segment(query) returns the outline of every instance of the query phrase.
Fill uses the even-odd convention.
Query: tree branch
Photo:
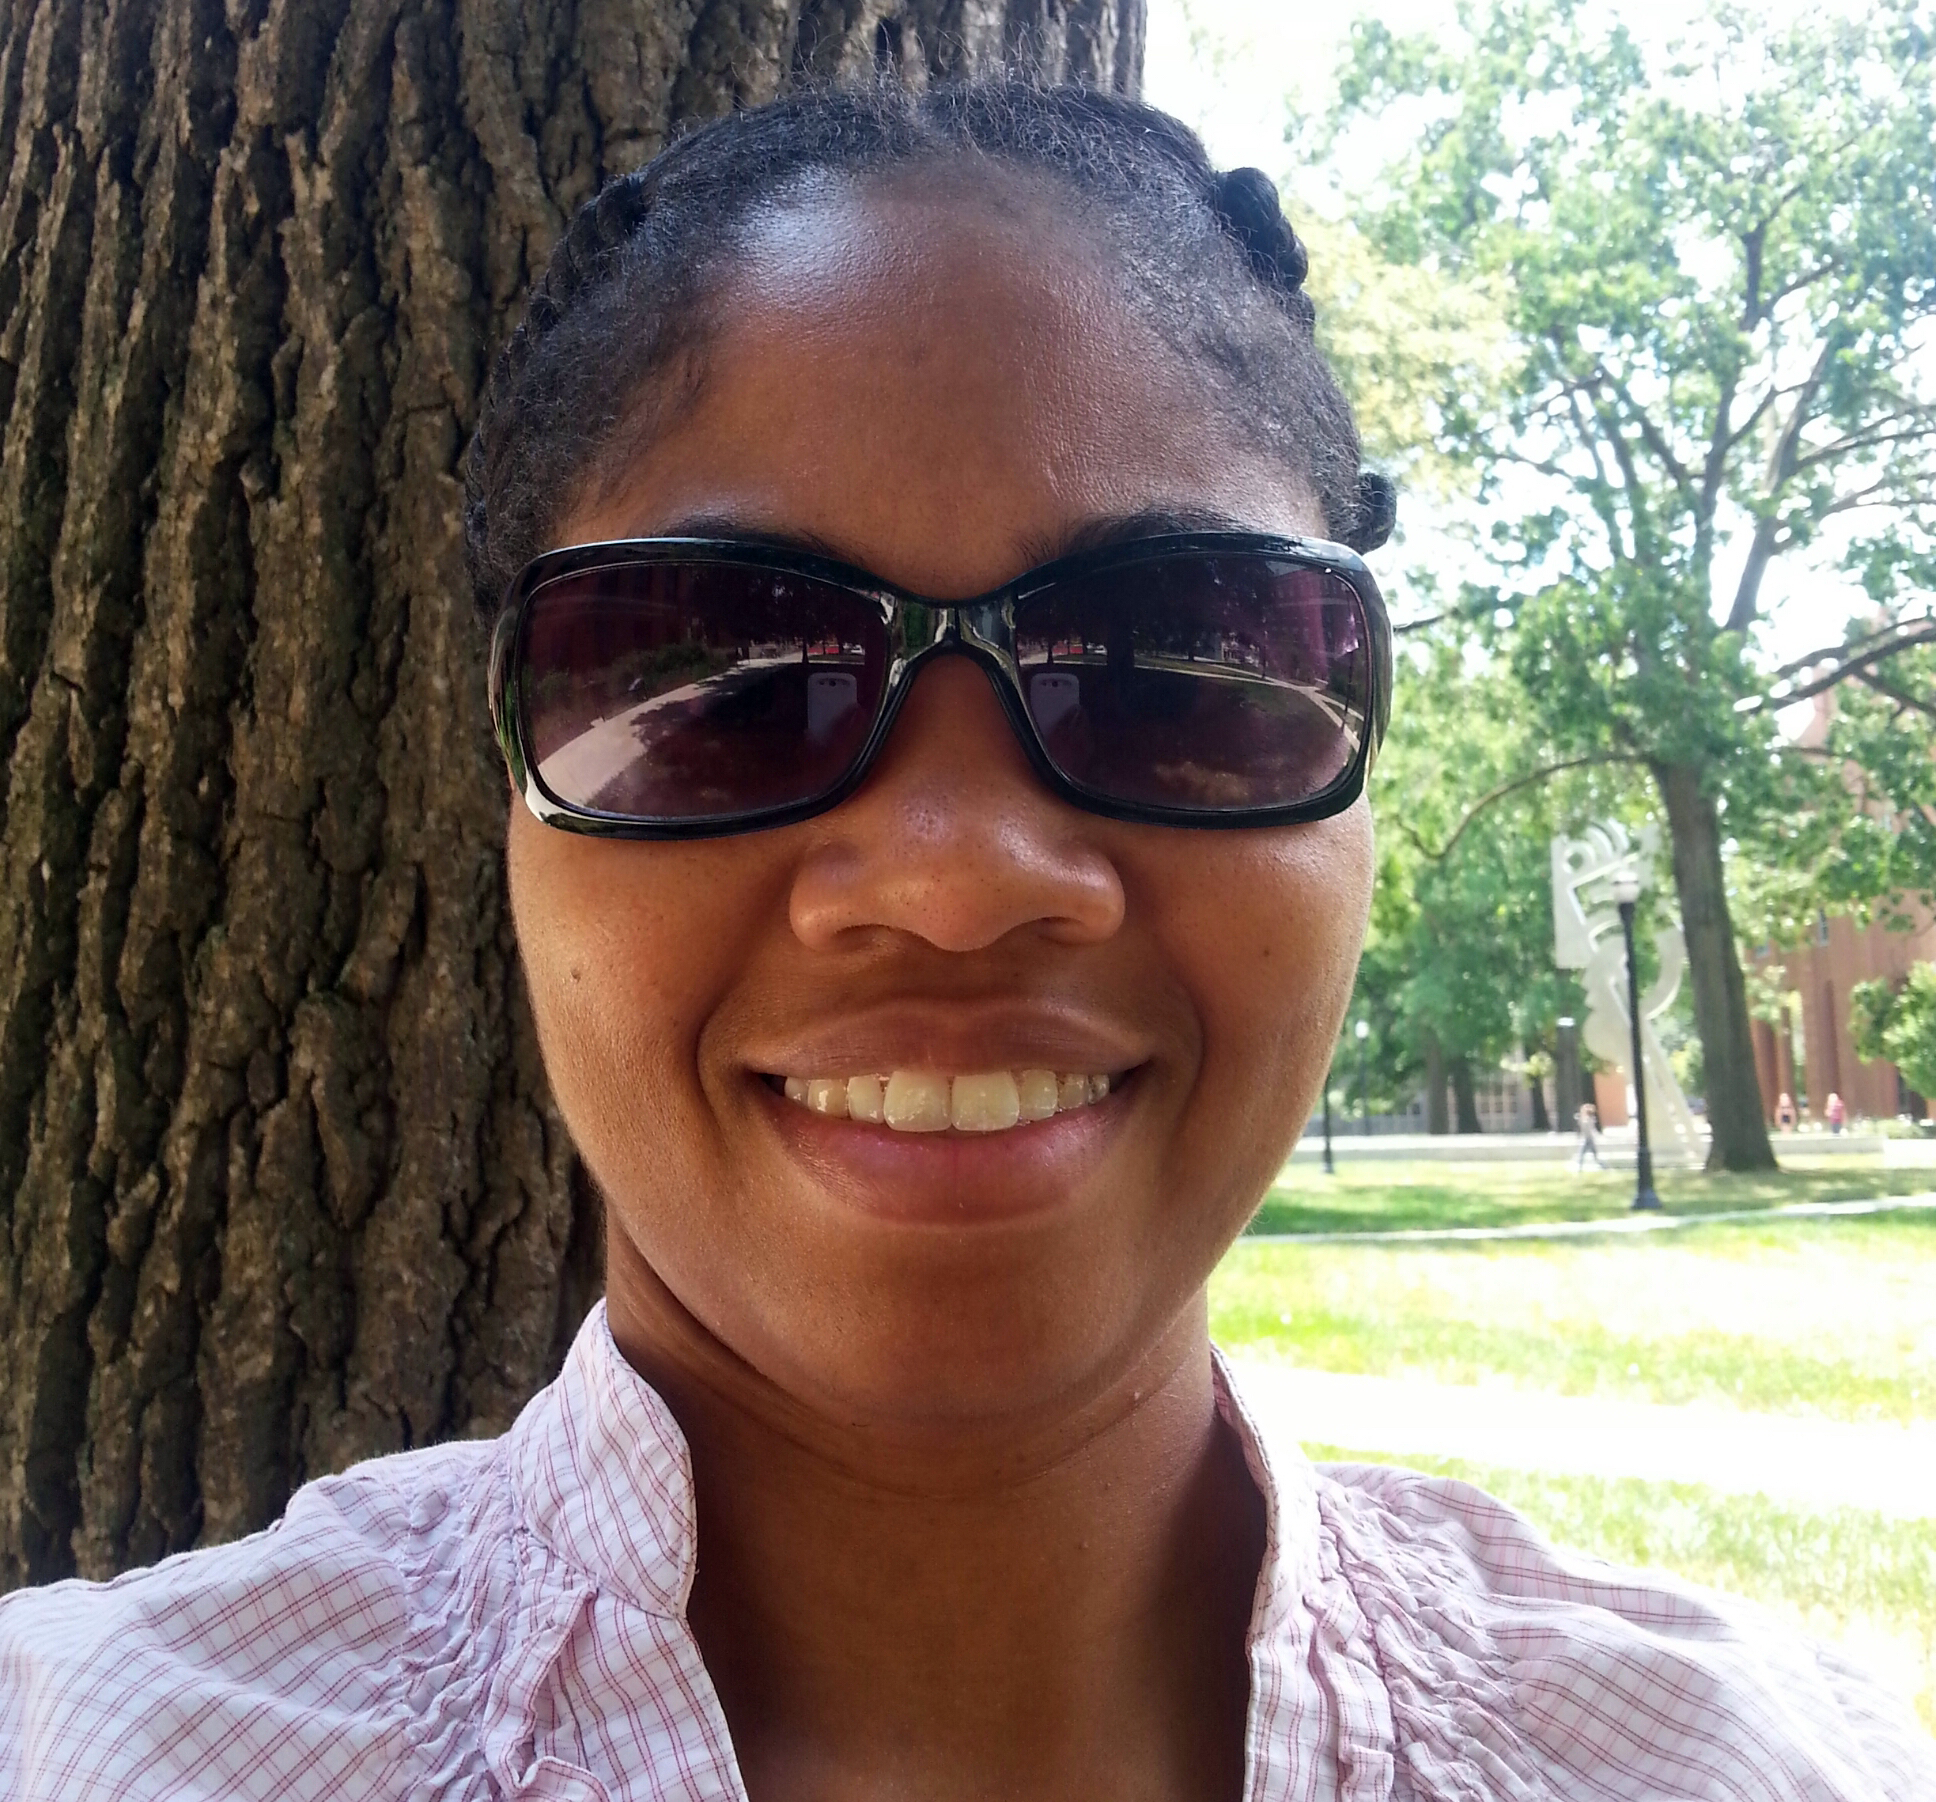
[[[1621,753],[1600,753],[1556,762],[1496,786],[1478,799],[1466,812],[1443,847],[1434,852],[1408,823],[1401,822],[1401,827],[1423,856],[1438,863],[1449,857],[1473,821],[1484,811],[1498,801],[1565,771],[1588,766],[1618,763],[1636,764],[1645,760],[1636,755]]]
[[[1763,417],[1776,403],[1779,397],[1778,391],[1772,386],[1765,391],[1745,418],[1722,439],[1717,437],[1718,455],[1724,459],[1727,453],[1751,434],[1759,425]],[[1717,475],[1714,489],[1718,495],[1720,479]]]
[[[1773,515],[1765,515],[1758,520],[1724,629],[1731,632],[1746,632],[1757,615],[1759,590],[1767,569],[1778,548],[1779,527]]]
[[[1570,380],[1565,386],[1564,395],[1577,438],[1593,458],[1597,479],[1588,497],[1607,534],[1609,551],[1616,560],[1625,560],[1629,553],[1612,498],[1616,485],[1605,468],[1600,434],[1589,426],[1587,416],[1580,403],[1580,391]]]
[[[1592,408],[1621,474],[1631,521],[1630,534],[1634,557],[1646,558],[1653,550],[1655,541],[1651,514],[1646,493],[1629,443],[1617,422],[1595,395]]]
[[[1798,473],[1843,458],[1864,449],[1936,439],[1936,409],[1927,413],[1918,410],[1892,415],[1877,421],[1865,430],[1812,450],[1795,458],[1794,469]],[[1899,420],[1912,420],[1918,422],[1900,431],[1888,431],[1881,429]]]
[[[1737,710],[1745,715],[1759,712],[1770,706],[1785,707],[1819,694],[1906,650],[1925,644],[1936,644],[1936,622],[1924,622],[1923,629],[1844,660],[1826,674],[1794,688],[1752,698],[1752,704],[1737,704]],[[1808,667],[1805,662],[1790,668]]]
[[[1809,375],[1793,390],[1795,401],[1787,421],[1779,433],[1768,462],[1765,486],[1766,498],[1773,499],[1793,476],[1796,457],[1800,455],[1800,435],[1808,420],[1813,399],[1826,375],[1834,347],[1832,340],[1824,340]]]
[[[1764,500],[1774,504],[1795,473],[1801,432],[1808,419],[1812,400],[1827,372],[1832,346],[1825,340],[1807,378],[1795,389],[1795,403],[1770,455],[1764,482]],[[1778,527],[1772,514],[1760,518],[1724,629],[1731,632],[1746,632],[1757,615],[1759,590],[1768,565],[1778,549]]]
[[[1740,328],[1744,334],[1751,331],[1764,315],[1764,304],[1761,298],[1761,284],[1765,244],[1768,221],[1762,220],[1742,233],[1744,272],[1744,294]]]
[[[1789,662],[1773,672],[1772,679],[1776,681],[1832,659],[1841,659],[1859,656],[1897,634],[1936,623],[1936,615],[1917,615],[1904,619],[1894,620],[1863,637],[1819,649]]]
[[[1898,703],[1899,710],[1904,707],[1936,719],[1936,704],[1918,698],[1875,675],[1871,670],[1865,668],[1851,672],[1854,679],[1878,693]]]
[[[1836,259],[1825,260],[1797,276],[1769,296],[1764,309],[1764,314],[1769,313],[1784,299],[1812,285],[1826,276],[1833,274],[1838,266]]]
[[[1596,368],[1601,379],[1611,388],[1623,407],[1634,420],[1646,444],[1683,494],[1691,494],[1692,486],[1689,473],[1656,425],[1643,409],[1636,404],[1626,386],[1597,360]]]
[[[1586,480],[1581,473],[1549,458],[1535,457],[1518,450],[1509,448],[1502,452],[1499,459],[1563,482],[1572,488],[1579,489]],[[1604,477],[1597,474],[1595,479],[1604,485]]]
[[[1556,329],[1548,334],[1560,358],[1560,398],[1564,402],[1574,430],[1574,436],[1593,460],[1593,485],[1588,491],[1588,499],[1607,535],[1607,550],[1618,561],[1629,555],[1620,526],[1620,516],[1612,501],[1616,483],[1609,471],[1600,445],[1605,433],[1605,421],[1594,411],[1602,430],[1593,430],[1579,401],[1589,390],[1565,371],[1566,341]]]
[[[1896,485],[1884,477],[1864,488],[1852,490],[1840,496],[1823,508],[1817,517],[1817,521],[1867,506],[1892,504],[1875,498],[1887,494]]]

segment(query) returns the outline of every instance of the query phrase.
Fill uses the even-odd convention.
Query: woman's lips
[[[1103,1160],[1141,1111],[1145,1078],[1160,1053],[1147,1029],[1134,1026],[1098,997],[900,996],[863,1001],[843,996],[838,1007],[739,1048],[744,1081],[782,1156],[813,1193],[868,1217],[910,1222],[956,1224],[1045,1215],[1094,1195]]]
[[[1051,1214],[1085,1192],[1108,1146],[1127,1123],[1135,1098],[1137,1069],[1099,1080],[1097,1093],[1083,1076],[1085,1100],[1047,1116],[1006,1127],[973,1125],[974,1109],[988,1105],[982,1073],[924,1073],[946,1083],[949,1118],[923,1129],[814,1110],[804,1099],[788,1099],[778,1078],[755,1085],[782,1143],[813,1173],[815,1187],[866,1215],[910,1223],[962,1225]],[[963,1074],[969,1078],[965,1101],[970,1123],[957,1125],[953,1118]],[[1006,1113],[1007,1095],[996,1096],[997,1117]],[[1013,1083],[1019,1108],[1020,1081]]]

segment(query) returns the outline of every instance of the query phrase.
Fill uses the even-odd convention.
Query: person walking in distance
[[[1578,1141],[1572,1162],[1575,1169],[1583,1172],[1586,1160],[1590,1157],[1597,1169],[1605,1170],[1597,1146],[1599,1124],[1594,1103],[1583,1103],[1579,1109],[1576,1118]]]

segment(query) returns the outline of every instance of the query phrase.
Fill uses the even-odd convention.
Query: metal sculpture
[[[1648,825],[1632,836],[1616,821],[1591,825],[1580,838],[1555,837],[1551,847],[1556,964],[1581,971],[1588,1007],[1582,1038],[1593,1055],[1633,1076],[1623,933],[1611,885],[1620,875],[1636,878],[1644,889],[1653,885],[1659,831]],[[1655,1024],[1673,1003],[1685,970],[1686,952],[1682,930],[1675,924],[1655,931],[1660,972],[1640,1003],[1640,1037],[1646,1104],[1656,1160],[1699,1164],[1705,1161],[1705,1142],[1658,1037]]]

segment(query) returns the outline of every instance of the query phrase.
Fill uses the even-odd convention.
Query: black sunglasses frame
[[[1375,579],[1356,552],[1328,541],[1243,532],[1205,531],[1155,535],[1056,559],[972,600],[942,601],[901,590],[852,565],[756,541],[701,538],[648,538],[587,543],[549,551],[532,560],[511,584],[491,639],[488,702],[512,783],[534,816],[547,825],[589,836],[633,840],[699,839],[776,828],[814,817],[840,804],[861,785],[876,760],[922,666],[939,655],[964,655],[986,671],[1033,769],[1053,794],[1084,811],[1122,821],[1206,829],[1268,827],[1316,821],[1342,813],[1361,795],[1388,725],[1392,679],[1392,640],[1387,612]],[[834,785],[803,801],[741,813],[674,819],[648,819],[607,814],[562,801],[544,786],[524,737],[523,710],[512,702],[524,667],[525,625],[534,598],[552,582],[596,568],[706,561],[779,572],[835,587],[880,608],[892,654],[877,717],[852,765]],[[1296,803],[1253,808],[1181,809],[1120,801],[1073,781],[1054,765],[1028,712],[1013,643],[1016,605],[1066,581],[1106,574],[1143,563],[1192,556],[1262,557],[1333,575],[1347,584],[1363,611],[1371,662],[1366,728],[1351,762],[1321,793]]]

